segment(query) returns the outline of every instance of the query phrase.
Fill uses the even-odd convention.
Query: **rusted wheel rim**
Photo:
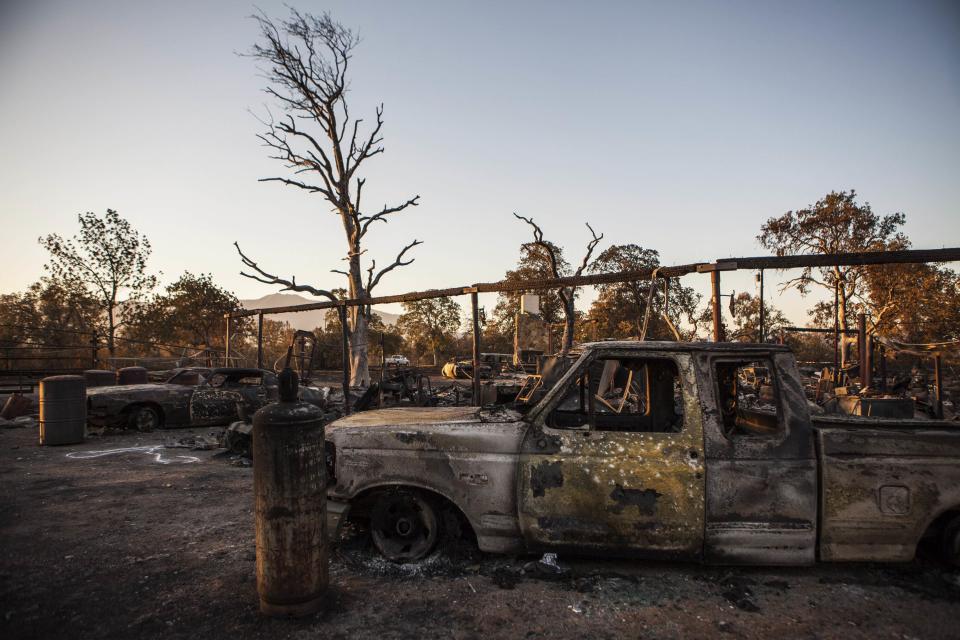
[[[154,409],[147,407],[142,407],[136,411],[134,418],[134,425],[138,431],[151,431],[159,425],[159,417]]]
[[[419,560],[427,555],[435,545],[438,535],[438,521],[433,507],[422,497],[413,493],[403,492],[392,492],[382,495],[374,506],[371,516],[371,533],[375,545],[382,555],[395,562],[403,562]]]

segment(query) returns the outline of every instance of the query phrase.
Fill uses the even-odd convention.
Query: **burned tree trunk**
[[[261,29],[262,42],[254,46],[249,55],[266,65],[262,70],[270,83],[266,90],[287,113],[277,122],[270,113],[263,123],[268,129],[258,137],[292,173],[292,177],[265,178],[260,181],[275,181],[323,196],[341,220],[347,245],[347,270],[331,269],[347,278],[349,298],[367,299],[383,276],[397,267],[409,265],[414,259],[404,259],[406,252],[422,242],[414,240],[403,247],[392,263],[378,271],[374,259],[365,271],[361,262],[363,240],[372,225],[417,204],[419,195],[397,205],[384,207],[377,213],[365,213],[361,208],[361,195],[365,180],[356,173],[362,163],[384,151],[382,144],[383,106],[377,107],[369,134],[361,134],[359,126],[363,119],[351,119],[346,98],[348,65],[359,39],[354,32],[333,21],[327,13],[318,17],[291,9],[290,19],[276,24],[263,14],[254,16]],[[367,328],[370,318],[369,306],[351,308],[346,331],[350,349],[351,385],[368,386]],[[255,270],[256,274],[241,274],[265,283],[283,285],[283,290],[302,291],[337,300],[331,291],[296,284],[295,278],[282,279],[265,272],[240,251],[244,265]]]
[[[363,313],[366,308],[354,307],[349,311],[350,329],[348,335],[348,341],[350,349],[350,358],[351,386],[369,386],[370,382],[367,339],[369,320],[367,313]]]

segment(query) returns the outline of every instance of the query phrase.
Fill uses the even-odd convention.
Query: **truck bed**
[[[832,427],[855,428],[898,429],[906,430],[923,429],[933,429],[960,430],[960,421],[954,420],[884,418],[863,416],[852,416],[836,414],[811,415],[811,421],[814,428],[827,428]]]
[[[913,558],[917,543],[931,523],[945,511],[960,508],[960,426],[957,422],[817,416],[813,421],[820,465],[820,557],[824,560],[880,560],[907,561]]]

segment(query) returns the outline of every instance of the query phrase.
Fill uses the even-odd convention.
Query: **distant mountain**
[[[276,293],[267,295],[257,299],[247,300],[240,300],[240,304],[246,309],[302,305],[323,301],[317,298],[308,298],[295,294],[288,294]],[[264,316],[274,320],[289,322],[294,329],[312,330],[317,327],[325,326],[326,309],[299,312],[270,315]],[[394,325],[399,315],[380,311],[374,309],[374,312],[382,318],[385,324]]]

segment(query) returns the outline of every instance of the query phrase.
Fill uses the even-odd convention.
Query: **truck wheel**
[[[394,562],[410,562],[422,559],[433,549],[437,542],[439,525],[435,509],[423,496],[413,492],[399,490],[386,492],[379,496],[371,512],[371,533],[374,544],[383,556]]]
[[[129,427],[138,431],[147,432],[152,431],[161,425],[161,420],[159,412],[153,407],[144,405],[133,408],[129,414],[128,423]]]
[[[944,528],[942,540],[942,548],[944,559],[953,566],[960,567],[960,516],[956,516]]]

